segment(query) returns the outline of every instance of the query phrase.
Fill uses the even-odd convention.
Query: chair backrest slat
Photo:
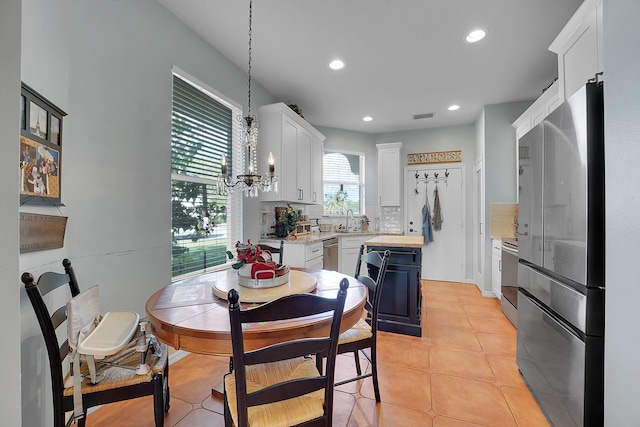
[[[252,323],[268,321],[275,321],[298,318],[333,311],[335,306],[335,301],[332,299],[321,298],[315,295],[306,293],[286,296],[256,307],[245,310],[239,311],[239,318],[241,323]]]
[[[57,308],[51,317],[51,321],[54,328],[55,329],[57,329],[61,324],[67,320],[67,310],[66,305],[61,307]]]
[[[272,402],[285,400],[326,388],[327,382],[326,377],[318,377],[307,379],[297,379],[277,384],[257,391],[247,396],[247,406],[254,406],[271,403]]]
[[[310,338],[279,344],[248,352],[244,354],[244,365],[250,365],[289,359],[310,354],[314,354],[327,348],[330,344],[330,337],[325,338],[318,338],[314,339]]]
[[[44,272],[39,278],[37,284],[40,292],[43,296],[63,285],[68,285],[70,278],[68,274],[59,273],[53,272]]]

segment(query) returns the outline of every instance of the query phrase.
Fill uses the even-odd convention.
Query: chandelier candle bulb
[[[228,175],[227,174],[227,169],[226,156],[224,155],[222,155],[221,164],[221,171],[224,176]]]
[[[275,166],[274,164],[275,160],[272,152],[270,152],[268,158],[269,173],[272,174],[273,174],[275,170]]]

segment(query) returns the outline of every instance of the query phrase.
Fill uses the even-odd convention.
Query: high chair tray
[[[90,354],[97,358],[115,354],[124,348],[130,341],[138,326],[139,320],[139,313],[128,311],[110,311],[105,314],[98,325],[78,346],[78,351],[82,354]]]

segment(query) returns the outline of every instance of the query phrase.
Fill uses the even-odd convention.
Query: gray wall
[[[377,189],[378,185],[377,180],[377,149],[375,145],[375,139],[373,135],[345,130],[325,127],[316,127],[326,138],[324,142],[324,150],[349,151],[365,154],[365,206],[375,205],[377,200],[378,193]],[[369,218],[372,219],[372,214],[368,212]]]
[[[484,202],[485,220],[484,247],[485,253],[484,260],[483,283],[477,285],[485,295],[491,294],[492,272],[491,266],[492,258],[492,245],[490,233],[490,226],[491,222],[490,209],[491,203],[513,203],[517,201],[516,143],[515,130],[511,125],[534,101],[524,101],[490,105],[484,106],[482,119],[483,125],[478,127],[482,134],[484,153],[483,157],[484,165]]]
[[[621,426],[638,425],[640,418],[640,406],[638,402],[638,385],[640,381],[640,365],[639,316],[640,289],[636,256],[640,253],[640,232],[638,186],[640,175],[638,164],[640,157],[640,86],[637,79],[640,74],[640,58],[638,54],[640,3],[636,0],[603,1],[604,31],[605,162],[606,178],[606,320],[605,347],[605,426]]]
[[[512,175],[515,169],[515,132],[510,124],[532,103],[530,101],[486,106],[481,118],[481,133],[477,128],[479,124],[448,127],[371,135],[324,127],[317,127],[326,137],[325,148],[348,151],[364,152],[366,156],[366,198],[373,206],[377,197],[377,150],[374,144],[394,142],[403,142],[401,157],[403,168],[407,166],[407,154],[414,153],[462,149],[462,162],[465,166],[466,196],[466,246],[465,274],[468,281],[472,281],[473,256],[472,239],[473,174],[474,164],[480,155],[477,151],[478,147],[484,149],[486,144],[487,155],[491,156],[495,155],[499,158],[490,162],[492,168],[491,179],[498,182],[500,187],[494,192],[487,190],[490,194],[486,197],[487,217],[490,201],[515,202],[515,180]],[[489,284],[487,289],[490,290],[490,256],[489,266],[485,268],[485,277]],[[491,241],[487,238],[488,252],[490,254]],[[478,143],[479,138],[486,139],[487,143]],[[502,195],[509,192],[514,195],[508,197]],[[499,170],[496,165],[502,166]],[[482,290],[484,285],[479,284]]]
[[[411,153],[457,150],[462,150],[462,162],[465,166],[466,176],[462,177],[466,182],[466,206],[472,206],[472,185],[473,163],[475,156],[475,137],[472,124],[464,126],[458,126],[400,132],[386,133],[376,135],[375,143],[385,143],[399,141],[403,142],[401,157],[401,164],[403,168],[407,166],[407,156]],[[467,208],[466,217],[466,258],[465,263],[466,269],[465,276],[468,281],[472,281],[472,249],[471,210]],[[403,182],[402,193],[404,195],[404,171],[402,181]]]
[[[72,259],[82,288],[99,283],[101,310],[130,309],[144,314],[146,298],[171,281],[170,133],[172,69],[175,65],[241,105],[246,105],[246,75],[171,15],[154,0],[138,0],[133,2],[52,0],[23,0],[22,63],[21,79],[69,114],[63,121],[62,201],[66,205],[62,208],[23,206],[20,210],[69,217],[64,248],[19,255],[19,272],[30,271],[36,276],[48,269],[61,270],[61,259]],[[18,363],[2,363],[10,368],[15,390],[22,388],[22,426],[51,426],[51,409],[46,352],[29,302],[19,283],[17,243],[17,152],[1,158],[9,178],[1,180],[5,202],[0,211],[7,239],[2,238],[2,267],[10,293],[1,300],[11,302],[13,313],[4,324],[20,322],[20,328],[11,329],[12,334],[20,333],[20,344],[6,347],[22,349],[22,381]],[[246,200],[244,212],[248,235],[259,236],[258,200]],[[17,109],[12,121],[6,121],[7,114],[1,114],[3,127],[16,130],[1,141],[13,151],[17,150]],[[274,98],[256,84],[251,91],[254,105],[276,102]],[[12,84],[19,88],[18,70],[12,70],[16,77]],[[13,16],[12,28],[19,24],[19,17]],[[20,295],[20,316],[16,314]],[[3,1],[2,20],[6,20]],[[6,84],[4,66],[2,84]],[[13,221],[16,227],[5,226]]]
[[[19,426],[21,398],[19,394],[21,357],[20,346],[21,341],[19,324],[20,314],[20,289],[18,285],[18,221],[17,208],[19,201],[17,189],[19,184],[17,164],[18,157],[19,119],[20,79],[21,13],[19,0],[1,0],[0,5],[0,79],[0,193],[3,201],[0,205],[0,219],[2,223],[0,230],[0,277],[2,281],[0,288],[0,322],[2,326],[2,363],[0,363],[0,377],[5,388],[0,403],[1,424],[8,426]]]

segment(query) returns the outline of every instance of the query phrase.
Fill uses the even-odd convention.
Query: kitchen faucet
[[[350,211],[351,213],[351,217],[353,221],[353,213],[352,209],[348,209],[346,215],[346,232],[349,232],[350,230],[349,213]]]

